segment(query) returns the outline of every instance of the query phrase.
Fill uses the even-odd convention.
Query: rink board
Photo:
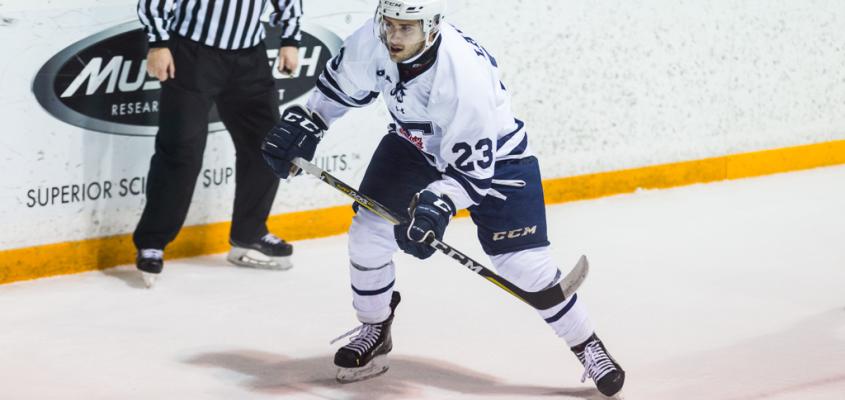
[[[515,116],[525,122],[531,150],[538,155],[548,203],[587,199],[646,188],[662,188],[844,163],[841,141],[845,140],[845,53],[839,38],[845,36],[841,0],[816,0],[811,7],[796,8],[792,0],[770,0],[763,9],[757,3],[716,0],[705,2],[654,1],[647,7],[627,1],[534,0],[520,3],[473,0],[449,0],[448,19],[496,58],[502,83],[508,88]],[[0,162],[6,173],[0,181],[0,283],[103,268],[132,262],[134,252],[129,239],[144,207],[146,179],[156,131],[159,82],[143,73],[146,51],[134,0],[68,0],[60,2],[9,0],[0,3],[0,52],[15,56],[0,58],[0,116],[6,132],[0,139]],[[212,111],[203,163],[183,232],[167,250],[168,259],[225,251],[234,190],[235,151],[225,128]],[[303,102],[329,58],[338,53],[342,40],[373,15],[374,1],[326,1],[306,3],[299,68],[291,78],[275,75],[282,107]],[[281,185],[273,205],[270,228],[290,240],[337,234],[347,230],[351,214],[347,198],[313,179],[296,179]],[[370,157],[391,118],[380,98],[372,106],[353,110],[332,126],[313,162],[351,185],[359,185]],[[278,37],[273,33],[266,39],[268,62],[274,61]]]
[[[590,199],[646,189],[664,188],[731,179],[737,179],[826,166],[845,164],[845,140],[825,143],[721,157],[596,174],[544,180],[545,199],[547,204]],[[103,269],[134,262],[135,249],[129,234],[109,237],[9,250],[0,252],[0,284],[57,275]],[[322,237],[344,233],[349,227],[353,213],[351,206],[345,205],[309,211],[275,215],[268,222],[269,230],[281,233],[288,241]],[[211,224],[185,227],[167,250],[169,259],[217,253],[228,250],[229,223]],[[465,216],[467,211],[462,211],[458,216]],[[326,186],[325,191],[333,190]]]

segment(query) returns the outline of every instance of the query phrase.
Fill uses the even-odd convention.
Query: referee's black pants
[[[169,43],[175,66],[175,78],[163,82],[159,106],[159,129],[147,179],[145,208],[133,236],[136,247],[162,249],[175,238],[184,223],[201,168],[208,132],[209,114],[212,104],[216,104],[221,119],[231,136],[236,152],[235,194],[230,235],[233,240],[249,243],[268,233],[266,223],[279,182],[261,156],[260,145],[265,135],[279,119],[278,96],[264,44],[249,49],[226,51],[205,46],[174,34]]]

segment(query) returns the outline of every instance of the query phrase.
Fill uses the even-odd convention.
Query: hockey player
[[[424,260],[436,251],[422,241],[430,234],[440,239],[456,210],[468,207],[482,246],[501,276],[527,291],[536,292],[559,283],[562,274],[550,256],[539,164],[531,151],[523,122],[513,116],[508,92],[498,76],[496,59],[474,40],[444,20],[445,0],[380,0],[375,17],[345,40],[343,48],[329,61],[305,107],[291,106],[266,138],[263,147],[265,158],[280,178],[288,178],[294,157],[313,158],[315,148],[329,126],[351,108],[366,106],[382,95],[393,120],[371,159],[359,190],[392,210],[409,209],[410,223],[394,226],[364,208],[358,208],[349,231],[349,251],[353,304],[362,325],[346,335],[358,333],[334,355],[340,382],[350,382],[372,377],[388,370],[386,355],[392,350],[391,327],[400,296],[393,291],[395,271],[392,255],[398,249]],[[595,334],[586,311],[576,294],[550,308],[537,311],[572,350],[602,394],[612,396],[622,389],[625,373]],[[524,235],[502,234],[519,229]]]

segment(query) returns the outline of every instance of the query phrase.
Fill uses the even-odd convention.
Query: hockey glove
[[[421,259],[426,259],[434,253],[435,249],[425,242],[430,235],[434,236],[438,240],[442,239],[445,229],[451,218],[456,212],[453,202],[447,196],[439,196],[430,190],[423,190],[414,196],[409,207],[409,213],[412,219],[409,223],[394,225],[394,232],[398,246],[405,252]]]
[[[313,157],[317,146],[327,128],[325,122],[316,114],[312,114],[299,105],[294,105],[284,111],[280,120],[270,131],[265,138],[261,147],[263,157],[277,176],[282,179],[287,178],[292,168],[292,160],[298,156],[310,161]]]

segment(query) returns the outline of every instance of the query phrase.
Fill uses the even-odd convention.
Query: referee
[[[301,37],[299,22],[302,12],[301,0],[139,0],[137,11],[148,38],[147,72],[162,81],[159,107],[159,125],[147,180],[146,204],[133,236],[138,253],[136,264],[149,288],[162,271],[164,249],[176,236],[185,220],[202,163],[208,130],[210,108],[215,104],[221,119],[231,136],[236,152],[235,194],[230,235],[231,248],[227,259],[236,265],[275,269],[289,269],[292,246],[268,231],[266,223],[279,182],[262,158],[260,148],[263,137],[279,119],[279,99],[264,43],[265,31],[259,19],[268,3],[273,7],[269,25],[282,27],[282,35],[277,64],[280,72],[289,74],[298,67],[298,43]]]

